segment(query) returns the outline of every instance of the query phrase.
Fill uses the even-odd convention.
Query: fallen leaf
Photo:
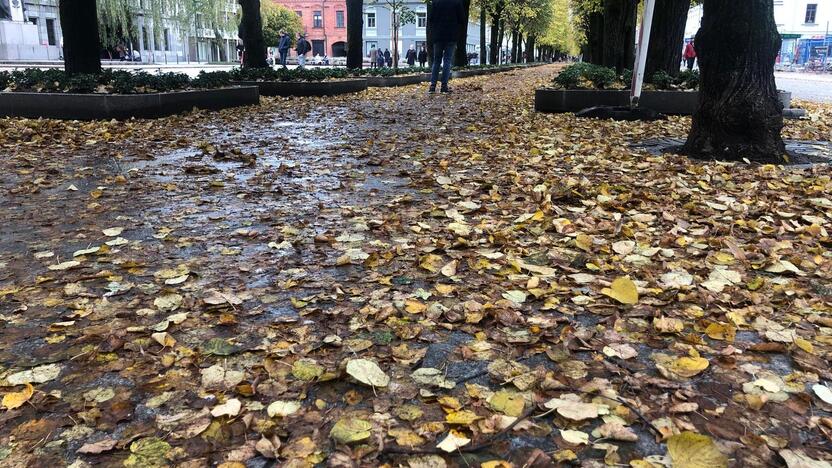
[[[471,442],[464,434],[455,430],[451,430],[448,434],[436,447],[448,453],[451,453]]]
[[[211,410],[211,415],[215,417],[228,416],[234,417],[238,415],[242,407],[240,400],[233,398],[228,400],[224,403],[216,406]]]
[[[29,383],[25,383],[25,389],[19,392],[13,392],[5,394],[2,399],[2,406],[9,410],[18,408],[27,402],[34,394],[34,387]]]
[[[375,362],[364,359],[355,359],[348,361],[345,372],[360,382],[373,387],[385,387],[389,384],[390,379],[379,367]]]
[[[565,430],[561,429],[560,432],[561,437],[567,442],[574,445],[589,445],[589,434],[581,431],[575,430]]]
[[[637,288],[634,282],[627,277],[617,277],[612,283],[610,287],[602,289],[601,293],[623,304],[632,305],[637,304],[639,299]]]
[[[728,459],[718,449],[710,437],[692,432],[686,431],[670,437],[667,442],[668,452],[674,468],[720,468],[728,466]]]
[[[372,424],[362,419],[349,417],[339,419],[330,431],[330,436],[340,443],[347,444],[361,441],[369,438],[371,434]]]
[[[271,417],[285,417],[295,413],[302,407],[301,402],[295,401],[285,401],[279,400],[270,404],[267,408],[267,414]]]

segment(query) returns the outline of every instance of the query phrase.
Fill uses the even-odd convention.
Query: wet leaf
[[[25,387],[22,391],[7,393],[2,397],[2,406],[9,410],[18,408],[25,404],[34,394],[34,387],[30,384],[26,382]]]
[[[348,444],[365,440],[369,438],[371,434],[372,424],[366,420],[355,418],[340,418],[330,431],[330,436],[339,443]]]
[[[623,304],[632,305],[637,304],[639,299],[637,288],[634,282],[627,277],[619,277],[614,280],[609,288],[604,288],[601,293]]]
[[[283,417],[288,416],[297,412],[301,407],[301,402],[295,401],[285,401],[279,400],[270,404],[267,409],[267,414],[271,417]]]
[[[449,453],[455,452],[459,448],[463,447],[471,442],[464,434],[455,430],[451,430],[447,435],[437,446],[437,448]]]
[[[673,468],[713,468],[728,467],[728,458],[721,454],[710,437],[703,435],[687,431],[672,436],[667,440],[668,453],[673,463]]]
[[[57,378],[61,371],[61,367],[56,364],[46,364],[48,365],[39,366],[29,370],[19,372],[9,375],[6,379],[10,385],[22,385],[32,383],[44,383]]]
[[[375,362],[364,359],[355,359],[348,361],[345,372],[360,382],[373,387],[385,387],[389,384],[390,379],[379,367]]]

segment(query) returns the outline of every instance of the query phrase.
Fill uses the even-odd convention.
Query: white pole
[[[655,0],[645,0],[645,5],[639,37],[639,42],[637,50],[632,82],[632,86],[630,98],[630,103],[631,107],[638,107],[640,97],[642,90],[649,43],[652,26],[652,22],[655,6]]]

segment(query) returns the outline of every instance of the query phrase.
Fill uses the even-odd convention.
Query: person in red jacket
[[[687,69],[692,72],[694,65],[697,56],[693,40],[686,45],[684,52],[684,58],[687,63]]]

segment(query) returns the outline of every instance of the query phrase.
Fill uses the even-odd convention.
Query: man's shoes
[[[441,91],[439,91],[443,94],[451,94],[452,92],[449,88],[445,87],[446,88],[441,88]]]
[[[434,94],[436,91],[436,87],[434,86],[430,86],[428,90],[429,95],[430,94]]]

